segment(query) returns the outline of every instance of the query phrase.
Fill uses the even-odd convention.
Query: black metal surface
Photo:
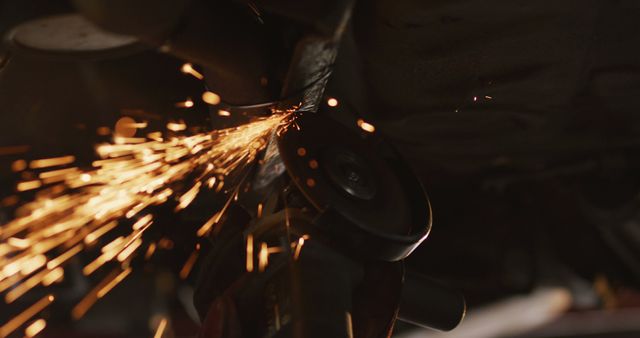
[[[292,130],[281,137],[279,141],[280,154],[294,183],[321,214],[317,222],[326,231],[334,233],[335,239],[363,254],[387,260],[399,260],[410,254],[428,235],[431,225],[431,215],[427,198],[417,182],[410,182],[411,176],[409,170],[403,167],[401,160],[392,153],[388,158],[382,157],[383,146],[376,148],[375,144],[380,141],[374,135],[366,139],[359,137],[357,133],[325,117],[306,114],[298,120],[300,131]],[[350,168],[336,168],[336,161],[354,162],[350,160],[339,160],[340,154],[350,154],[362,164],[361,170],[366,170],[366,178],[360,178],[361,182],[368,181],[376,189],[361,188],[360,183],[349,183]],[[365,198],[356,197],[360,193]],[[328,158],[329,154],[337,158]]]
[[[464,297],[459,291],[453,290],[439,282],[416,273],[405,273],[401,299],[399,310],[398,319],[412,324],[428,328],[444,331],[449,331],[453,329],[461,323],[466,313],[466,305]]]
[[[331,182],[350,195],[356,198],[366,200],[371,200],[376,196],[377,190],[377,182],[372,170],[364,158],[352,151],[338,148],[328,148],[323,151],[321,155],[322,168],[330,179]]]

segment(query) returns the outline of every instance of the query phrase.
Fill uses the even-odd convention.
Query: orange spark
[[[294,254],[294,260],[296,260],[298,259],[303,245],[304,245],[305,241],[304,235],[302,238],[301,236],[298,240]]]
[[[167,325],[167,319],[163,317],[160,321],[159,325],[158,326],[154,335],[154,338],[161,338]]]
[[[6,337],[15,330],[22,325],[30,318],[34,316],[45,308],[54,301],[54,295],[47,295],[15,317],[1,327],[0,328],[0,337]]]
[[[186,63],[182,65],[181,70],[184,74],[188,74],[191,75],[200,80],[202,80],[205,78],[204,77],[201,73],[194,69],[192,64],[190,63]]]
[[[202,94],[202,100],[206,103],[210,105],[218,105],[221,101],[221,99],[219,95],[210,91],[207,91]]]
[[[190,256],[188,258],[180,271],[179,275],[181,279],[186,279],[189,275],[198,257],[198,250],[194,250]]]
[[[103,297],[118,284],[128,276],[131,272],[131,268],[127,268],[129,269],[124,270],[120,273],[114,278],[112,279],[97,291],[96,296],[97,298],[101,298]]]
[[[29,166],[33,169],[46,168],[44,167],[58,166],[71,163],[75,161],[75,156],[63,156],[61,157],[35,160],[31,161]]]
[[[194,106],[194,101],[189,98],[184,101],[176,103],[175,106],[181,108],[190,108]]]
[[[25,337],[33,337],[35,336],[43,330],[46,326],[46,321],[43,319],[38,319],[25,328]]]
[[[267,244],[263,242],[261,245],[260,250],[258,254],[258,262],[259,270],[260,272],[264,272],[268,264],[268,259],[269,255],[268,248]]]
[[[261,203],[259,203],[257,207],[257,218],[263,217],[262,216],[263,204]]]
[[[246,252],[246,269],[248,272],[252,272],[254,268],[253,263],[253,249],[254,251],[253,244],[253,238],[252,234],[247,235]]]
[[[156,244],[157,243],[153,242],[149,244],[147,250],[145,254],[145,260],[149,260],[150,258],[154,253],[156,249]]]
[[[113,143],[99,145],[96,149],[100,159],[93,162],[90,169],[71,168],[55,169],[39,173],[40,180],[20,182],[17,187],[21,192],[47,186],[37,192],[37,198],[19,207],[15,218],[0,226],[0,290],[12,290],[4,296],[11,303],[38,285],[46,286],[64,278],[63,265],[88,247],[99,245],[98,255],[82,269],[85,275],[91,274],[109,262],[121,262],[127,269],[104,280],[73,309],[72,316],[78,319],[96,302],[130,273],[129,262],[143,246],[142,234],[153,224],[152,215],[148,213],[135,221],[129,231],[105,244],[100,240],[107,235],[127,228],[119,226],[119,219],[132,218],[154,206],[167,202],[177,195],[178,209],[187,207],[206,186],[221,191],[228,175],[251,164],[266,146],[272,134],[290,122],[291,113],[277,113],[236,127],[191,135],[178,134],[163,138],[161,133],[147,138],[117,137]],[[197,233],[203,237],[221,219],[238,192],[240,185],[232,181],[233,187],[226,204]],[[32,161],[31,166],[38,169],[72,163],[73,155]],[[187,191],[174,192],[175,183],[195,176],[198,178]],[[147,259],[157,247],[167,249],[174,245],[169,239],[162,239],[157,244],[149,245],[145,255]],[[174,132],[187,129],[185,122],[172,122],[166,127]],[[143,127],[140,123],[128,121],[127,127]]]
[[[96,130],[97,135],[104,136],[106,136],[110,134],[111,133],[111,129],[110,128],[105,126],[100,126],[102,127],[98,127]]]
[[[134,126],[136,122],[132,117],[124,116],[117,120],[114,129],[114,136],[119,137],[132,137],[135,135],[137,130]]]
[[[358,119],[357,122],[358,127],[367,132],[372,133],[375,131],[375,127],[371,124],[367,122],[366,122],[362,119]]]
[[[43,184],[38,180],[32,180],[30,181],[26,181],[18,183],[16,187],[16,190],[21,192],[24,191],[32,190],[40,187]]]
[[[27,164],[26,161],[21,159],[22,160],[17,160],[12,163],[11,167],[12,171],[17,172],[21,171],[27,168]]]

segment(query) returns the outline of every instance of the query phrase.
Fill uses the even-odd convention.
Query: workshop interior
[[[628,0],[161,0],[0,0],[0,337],[309,338],[464,338],[640,337],[640,2]]]

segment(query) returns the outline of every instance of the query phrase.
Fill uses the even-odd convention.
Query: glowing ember
[[[101,298],[105,295],[131,273],[131,268],[126,268],[128,269],[124,270],[118,274],[115,278],[111,279],[107,284],[103,286],[98,290],[96,294],[97,298]]]
[[[32,169],[38,169],[47,167],[58,166],[67,164],[71,163],[75,161],[75,156],[64,156],[62,157],[52,158],[36,160],[30,162],[29,167]]]
[[[186,136],[187,124],[182,120],[167,123],[168,136],[158,131],[147,133],[146,138],[135,135],[148,124],[125,116],[121,117],[113,127],[113,143],[99,145],[95,150],[101,158],[93,162],[90,170],[72,166],[74,155],[30,161],[20,160],[12,162],[11,170],[21,173],[23,181],[15,185],[18,192],[35,191],[35,199],[19,206],[15,212],[16,217],[0,227],[0,288],[6,303],[12,303],[38,286],[47,287],[64,279],[64,265],[83,251],[99,253],[81,270],[88,276],[111,262],[117,266],[76,304],[71,313],[72,318],[79,319],[101,298],[132,274],[131,260],[140,255],[147,261],[157,249],[171,249],[175,245],[171,239],[165,237],[145,245],[143,235],[155,223],[149,208],[175,200],[175,212],[187,208],[204,188],[220,193],[225,185],[225,178],[253,163],[272,135],[280,133],[292,125],[298,128],[294,121],[294,107],[237,127]],[[4,337],[26,324],[55,299],[49,294],[0,327],[0,337]],[[201,238],[214,229],[232,202],[238,199],[241,181],[231,181],[227,203],[194,233]],[[261,243],[257,257],[259,271],[266,270],[269,255],[284,251],[278,247],[269,248],[266,243]],[[25,336],[34,337],[46,327],[45,319],[36,319],[25,327]],[[187,278],[198,258],[198,245],[180,270],[180,278]],[[247,239],[247,271],[254,271],[253,238],[250,234]],[[202,94],[202,100],[209,105],[219,105],[221,96],[208,91]],[[180,71],[201,80],[205,77],[189,63],[185,63]],[[28,150],[28,145],[0,148],[0,155],[21,153]],[[3,206],[15,206],[21,201],[17,194],[0,200]],[[168,326],[167,318],[162,318],[153,337],[160,338]],[[306,238],[301,238],[292,244],[297,259]],[[175,106],[189,109],[196,104],[190,97]],[[97,135],[106,136],[112,132],[110,128],[102,126],[96,129]],[[232,115],[226,110],[219,110],[217,115],[225,117]],[[262,215],[262,203],[257,214]],[[114,239],[113,233],[121,234]],[[108,242],[100,239],[111,238]]]
[[[27,181],[21,182],[16,186],[16,190],[21,192],[38,188],[43,184],[39,181],[37,180],[33,180],[31,181]]]
[[[366,122],[362,119],[358,119],[357,122],[358,127],[367,132],[372,133],[375,131],[375,127],[371,124],[367,122]]]
[[[43,319],[38,319],[25,328],[25,336],[28,337],[33,337],[35,336],[43,330],[46,326],[46,321]]]
[[[176,107],[185,108],[190,108],[194,106],[194,101],[192,101],[189,97],[187,100],[180,102],[176,103],[175,105]]]
[[[250,233],[247,237],[246,248],[246,269],[248,272],[252,272],[254,268],[253,263],[254,263],[253,258],[253,237]]]
[[[328,106],[333,107],[339,106],[338,105],[339,103],[337,99],[333,98],[329,98],[327,101]]]
[[[221,100],[220,96],[215,93],[211,92],[212,91],[208,91],[202,94],[202,100],[206,103],[212,105],[218,105],[221,101]]]
[[[181,121],[182,122],[171,122],[166,125],[167,129],[171,131],[181,131],[186,130],[186,126],[187,127],[185,123]]]
[[[180,271],[179,275],[181,279],[186,279],[189,275],[194,265],[197,260],[198,256],[199,255],[198,250],[195,250],[189,257],[185,263]]]
[[[307,186],[312,187],[316,186],[315,185],[315,180],[311,178],[308,178],[306,181]]]
[[[101,136],[106,136],[110,134],[111,133],[111,129],[110,128],[105,126],[101,126],[96,129],[96,133]]]
[[[167,324],[167,320],[166,318],[162,318],[158,326],[154,335],[154,338],[160,338],[163,336],[165,328],[166,328]]]
[[[268,259],[269,255],[267,243],[262,242],[264,243],[261,243],[260,250],[258,254],[258,261],[259,271],[263,273],[268,265]]]
[[[303,235],[303,236],[299,238],[297,242],[295,243],[294,260],[296,260],[299,258],[302,248],[305,243],[305,241],[309,239],[310,238],[309,235]]]
[[[54,295],[48,295],[41,299],[37,302],[12,319],[0,328],[0,337],[6,337],[22,325],[28,320],[44,309],[54,301]]]
[[[116,123],[114,128],[114,135],[121,137],[133,137],[136,133],[136,128],[132,126],[137,122],[133,118],[125,116],[120,118]]]
[[[192,64],[190,63],[186,63],[181,67],[181,71],[185,74],[187,74],[191,75],[200,80],[202,80],[205,78],[204,77],[201,73],[194,69]]]
[[[27,168],[27,164],[26,161],[22,160],[17,160],[13,162],[11,166],[12,171],[17,172],[21,171]]]

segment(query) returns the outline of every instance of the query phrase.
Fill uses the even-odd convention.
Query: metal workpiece
[[[247,229],[255,236],[254,240],[265,241],[276,245],[278,240],[286,242],[298,242],[287,255],[286,248],[284,253],[274,258],[267,273],[270,277],[266,281],[263,295],[267,327],[265,337],[292,337],[309,338],[332,337],[347,338],[352,335],[352,329],[347,320],[347,314],[353,311],[353,299],[356,286],[362,282],[362,268],[356,261],[331,247],[314,233],[304,215],[295,209],[287,209],[271,216],[271,226],[265,227],[269,217],[262,220],[262,229],[251,227]],[[247,299],[246,303],[249,307],[256,303],[254,299]],[[301,247],[298,238],[308,238]],[[239,294],[240,304],[245,299],[243,294]],[[287,229],[287,223],[294,225]]]
[[[287,0],[261,0],[257,1],[237,0],[237,2],[249,5],[253,8],[262,8],[267,11],[288,19],[306,27],[309,31],[322,36],[331,37],[335,40],[339,39],[345,28],[356,0],[311,0],[307,1]]]
[[[337,55],[338,45],[335,41],[314,37],[307,37],[299,42],[294,51],[290,66],[284,85],[282,92],[282,97],[298,98],[300,105],[299,111],[314,112],[318,110],[320,102],[326,85],[332,70],[333,63]]]
[[[338,51],[339,44],[350,18],[354,1],[310,1],[312,6],[300,11],[300,6],[291,6],[291,1],[271,1],[292,12],[287,12],[290,16],[306,21],[306,24],[314,28],[298,41],[294,50],[282,92],[283,97],[293,97],[300,95],[301,106],[299,111],[317,111],[328,80],[331,74]],[[325,10],[311,11],[315,7],[321,7]],[[309,14],[304,15],[298,12]]]

